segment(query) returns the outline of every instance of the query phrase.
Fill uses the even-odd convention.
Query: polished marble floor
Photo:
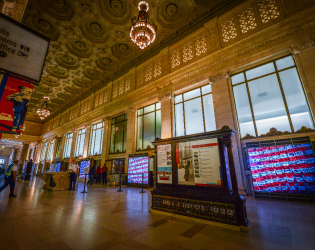
[[[21,249],[54,249],[58,250],[67,249],[107,249],[116,250],[143,249],[189,249],[193,250],[206,249],[269,249],[296,249],[300,250],[315,249],[315,204],[257,200],[249,197],[247,201],[247,207],[248,217],[252,224],[250,232],[238,232],[168,216],[161,215],[149,212],[150,202],[150,193],[141,194],[139,189],[123,187],[123,192],[117,192],[118,188],[99,185],[89,186],[86,194],[82,195],[83,183],[78,183],[78,191],[60,191],[56,192],[46,191],[41,188],[43,184],[42,179],[38,178],[28,183],[17,182],[16,189],[17,198],[8,198],[9,188],[0,193],[0,249],[10,250]],[[1,185],[4,177],[0,177]]]

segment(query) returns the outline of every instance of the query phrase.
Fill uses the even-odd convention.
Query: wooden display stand
[[[246,212],[246,199],[239,194],[232,151],[232,144],[231,139],[234,133],[228,126],[224,126],[221,130],[195,135],[156,140],[153,144],[157,150],[156,187],[152,192],[152,202],[151,211],[165,214],[165,212],[175,214],[174,216],[187,216],[193,220],[198,220],[202,219],[205,223],[235,230],[249,231],[249,223]],[[217,143],[203,144],[199,146],[205,148],[204,153],[210,152],[210,145],[217,145],[211,148],[214,155],[206,154],[207,160],[207,164],[200,165],[197,158],[199,154],[195,151],[198,146],[193,146],[193,157],[194,170],[193,175],[197,183],[186,185],[179,178],[178,173],[183,173],[180,168],[181,161],[179,147],[180,143],[189,143],[196,144],[208,141],[217,141]],[[165,183],[160,176],[166,173],[159,168],[159,155],[164,153],[158,148],[164,145],[171,148],[171,152],[167,152],[169,156],[167,164],[171,167],[172,173],[166,172],[170,177],[169,183]],[[216,185],[202,184],[197,184],[198,182],[205,168],[208,173],[213,170],[218,172],[221,179]]]

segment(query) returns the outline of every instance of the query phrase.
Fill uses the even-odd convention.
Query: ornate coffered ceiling
[[[206,1],[192,0],[161,0],[157,1],[147,0],[150,6],[149,14],[150,18],[157,26],[157,38],[154,44],[142,51],[129,39],[129,30],[131,23],[131,18],[138,15],[138,1],[130,0],[30,0],[23,16],[22,23],[51,39],[51,43],[45,64],[40,85],[35,87],[26,120],[40,121],[36,113],[36,108],[42,101],[43,96],[47,93],[49,83],[52,88],[49,95],[51,99],[49,105],[52,114],[74,103],[74,99],[78,98],[88,90],[96,86],[105,85],[124,67],[135,64],[142,58],[149,58],[151,52],[164,46],[166,42],[170,45],[176,36],[185,30],[186,35],[191,26],[192,33],[194,25],[202,20],[207,21],[205,17],[232,2],[241,2],[230,0],[211,0]]]

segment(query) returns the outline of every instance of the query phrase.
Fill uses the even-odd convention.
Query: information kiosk
[[[221,130],[195,135],[186,136],[157,140],[153,144],[157,150],[156,187],[152,192],[152,202],[151,211],[163,213],[166,212],[211,221],[214,225],[231,228],[231,229],[248,231],[250,222],[248,221],[246,211],[246,199],[239,194],[232,151],[232,137],[235,132],[225,125]]]

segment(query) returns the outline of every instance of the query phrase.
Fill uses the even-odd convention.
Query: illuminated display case
[[[84,169],[86,167],[90,167],[90,161],[88,160],[84,161],[81,161],[80,163],[80,167],[79,178],[85,178]]]
[[[60,172],[61,168],[61,162],[57,162],[55,165],[55,172]]]
[[[145,185],[149,185],[149,159],[148,155],[131,155],[129,156],[128,169],[128,184],[135,185],[141,185],[142,183],[142,173],[143,175],[143,184]]]
[[[247,163],[247,169],[250,171],[253,182],[253,189],[256,197],[264,197],[267,195],[280,197],[290,195],[290,197],[297,197],[300,195],[315,195],[315,160],[311,142],[309,137],[298,137],[296,138],[288,138],[281,140],[258,141],[246,143],[245,152]]]

